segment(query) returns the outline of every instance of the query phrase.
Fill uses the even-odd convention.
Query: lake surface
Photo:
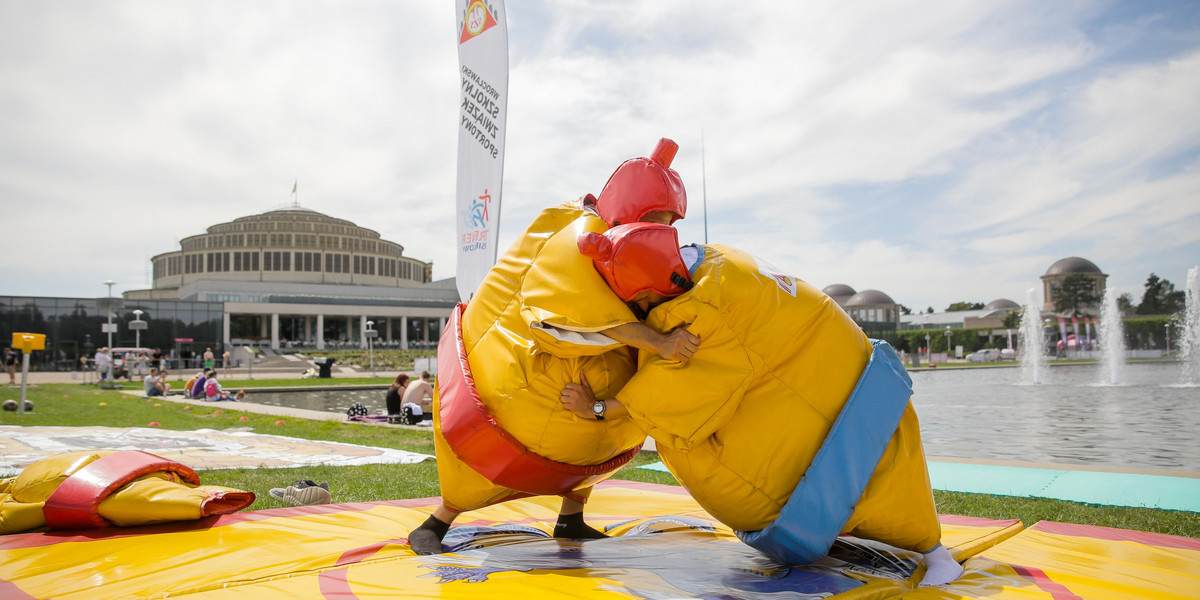
[[[1102,385],[1099,364],[1056,366],[1043,370],[1042,384],[1023,383],[1020,368],[969,369],[913,372],[914,403],[920,419],[925,450],[928,456],[1042,462],[1097,466],[1200,471],[1200,387],[1180,385],[1180,365],[1171,363],[1125,364],[1120,385]]]
[[[257,404],[271,405],[326,412],[335,412],[345,415],[349,407],[356,403],[361,404],[367,408],[370,414],[386,414],[385,389],[364,389],[274,392],[256,392],[247,394],[245,401]]]
[[[928,456],[1190,471],[1200,472],[1200,387],[1180,385],[1180,365],[1172,363],[1126,363],[1119,385],[1101,385],[1100,365],[1090,364],[1043,368],[1043,384],[1024,384],[1020,368],[984,368],[931,370],[911,373],[914,383],[914,404],[920,419],[925,450]],[[385,389],[367,390],[306,391],[248,394],[247,401],[343,414],[355,402],[365,405],[371,414],[386,414]]]

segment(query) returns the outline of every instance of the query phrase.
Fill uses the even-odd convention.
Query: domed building
[[[1106,288],[1106,280],[1108,275],[1103,273],[1094,263],[1086,259],[1078,257],[1067,257],[1059,260],[1052,264],[1041,278],[1043,285],[1043,311],[1055,312],[1054,297],[1055,293],[1061,286],[1064,280],[1073,275],[1084,275],[1093,281],[1094,290],[1098,299],[1102,297]],[[1088,312],[1098,313],[1099,305],[1097,300],[1097,304],[1087,306]]]
[[[868,289],[853,294],[841,304],[846,311],[860,326],[869,337],[880,339],[893,339],[899,327],[900,317],[899,305],[889,296],[882,291]],[[848,285],[843,287],[853,291]]]
[[[205,232],[182,239],[179,248],[152,257],[153,288],[125,292],[126,300],[181,300],[224,303],[223,345],[247,344],[324,349],[328,344],[362,346],[372,330],[382,346],[433,347],[449,313],[459,300],[453,279],[431,283],[432,263],[406,256],[402,245],[383,239],[378,232],[296,205],[209,226]]]
[[[844,307],[847,300],[848,300],[857,293],[851,286],[843,284],[833,284],[821,289],[822,292],[836,301],[839,305]]]

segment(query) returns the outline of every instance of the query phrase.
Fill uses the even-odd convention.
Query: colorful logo
[[[467,7],[462,33],[460,39],[460,44],[464,43],[482,33],[497,24],[492,12],[482,0],[473,0]]]
[[[486,188],[482,194],[472,200],[470,205],[464,211],[462,215],[464,228],[469,231],[463,234],[461,242],[465,251],[486,249],[487,245],[490,223],[490,204],[492,197]]]
[[[769,263],[759,258],[754,257],[758,265],[760,274],[774,281],[781,290],[795,298],[797,291],[797,286],[795,278],[782,272]]]

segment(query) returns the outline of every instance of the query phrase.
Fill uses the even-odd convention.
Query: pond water
[[[245,400],[257,404],[271,405],[326,412],[346,413],[348,408],[357,402],[367,408],[370,414],[386,414],[385,389],[343,389],[341,390],[293,391],[281,392],[260,392],[248,393]]]
[[[925,450],[928,456],[1044,462],[1098,466],[1200,471],[1200,387],[1179,384],[1179,365],[1172,363],[1133,363],[1125,365],[1120,385],[1098,385],[1099,366],[1093,364],[1058,366],[1044,370],[1041,384],[1023,383],[1021,369],[1012,368],[944,370],[913,372],[914,404],[920,419]]]
[[[1200,387],[1179,385],[1179,365],[1172,363],[1132,363],[1124,366],[1121,385],[1097,385],[1100,366],[1092,364],[1045,368],[1040,385],[1023,383],[1020,368],[947,369],[913,372],[915,406],[920,420],[925,450],[928,456],[1193,471],[1200,472]],[[247,401],[343,414],[355,402],[365,405],[371,414],[385,414],[384,389],[361,390],[305,391],[249,394]]]

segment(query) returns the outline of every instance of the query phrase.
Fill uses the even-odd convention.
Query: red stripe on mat
[[[1091,538],[1110,541],[1126,541],[1168,548],[1200,551],[1200,539],[1131,530],[1118,529],[1098,526],[1043,521],[1035,524],[1031,529],[1052,534]]]
[[[1082,598],[1069,590],[1061,584],[1053,581],[1044,571],[1035,568],[1016,565],[1012,565],[1012,568],[1019,574],[1031,580],[1040,589],[1045,592],[1049,593],[1054,600],[1082,600]]]
[[[358,598],[352,591],[348,582],[348,569],[340,569],[332,571],[326,571],[319,574],[318,579],[319,589],[322,596],[325,600],[357,600]]]

